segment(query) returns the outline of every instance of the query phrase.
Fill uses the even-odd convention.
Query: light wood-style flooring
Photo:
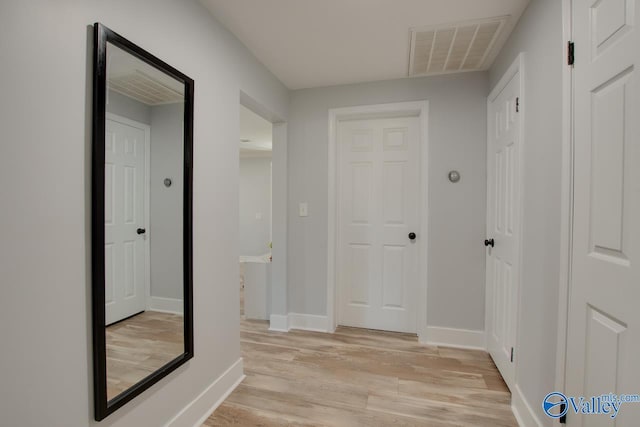
[[[110,400],[158,369],[177,357],[184,352],[184,334],[183,317],[179,315],[147,311],[106,327],[107,379],[107,396]]]
[[[241,341],[245,372],[247,377],[203,425],[208,426],[388,426],[518,426],[510,408],[510,393],[489,356],[485,352],[421,346],[414,335],[341,327],[333,334],[296,331],[281,333],[268,331],[268,322],[241,320]]]

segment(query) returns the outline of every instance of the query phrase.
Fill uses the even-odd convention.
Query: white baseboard
[[[329,332],[329,322],[327,316],[303,314],[297,313],[290,313],[287,315],[278,315],[274,314],[270,315],[270,331],[287,332],[292,329],[313,331],[318,332]]]
[[[289,320],[288,315],[282,315],[270,314],[270,323],[269,330],[279,332],[289,332]]]
[[[245,378],[243,371],[243,360],[241,357],[219,377],[164,426],[167,427],[200,427],[204,422],[215,410],[233,391]]]
[[[153,311],[166,313],[177,314],[182,315],[184,308],[184,301],[181,299],[168,298],[152,296],[149,299],[149,310]]]
[[[540,420],[526,399],[517,385],[514,385],[512,392],[512,399],[511,403],[512,411],[520,427],[543,427],[544,425]]]
[[[294,329],[311,331],[322,332],[329,332],[329,322],[327,316],[303,314],[295,313],[289,313],[289,329]]]
[[[429,326],[427,326],[426,337],[420,337],[421,343],[429,345],[452,347],[465,349],[486,350],[485,339],[485,331],[459,329]]]

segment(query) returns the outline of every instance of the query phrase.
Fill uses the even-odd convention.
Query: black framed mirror
[[[94,27],[92,195],[92,298],[95,419],[100,421],[185,363],[194,356],[192,273],[192,174],[194,81],[184,74],[101,24],[97,22]]]

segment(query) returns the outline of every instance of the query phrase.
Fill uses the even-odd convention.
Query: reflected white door
[[[420,239],[419,220],[420,195],[419,184],[420,133],[419,117],[401,118],[343,121],[338,124],[338,143],[340,171],[338,180],[339,198],[339,217],[338,278],[339,324],[343,325],[383,330],[415,333],[417,328],[418,266],[419,244],[407,236],[413,231]]]
[[[520,135],[520,119],[519,106],[521,70],[519,70],[493,99],[489,98],[488,109],[488,131],[487,170],[487,239],[493,239],[494,246],[487,246],[486,269],[487,348],[509,388],[513,387],[515,371],[512,356],[516,338],[519,278],[520,224],[521,218],[520,207],[520,167],[519,163],[521,146]]]
[[[112,117],[106,121],[105,158],[105,281],[106,323],[108,325],[145,310],[146,306],[145,280],[146,276],[146,253],[145,234],[138,234],[138,229],[146,229],[144,208],[145,192],[145,129],[123,120],[122,122]]]
[[[640,394],[640,94],[639,68],[640,64],[640,0],[573,1],[573,28],[577,54],[574,71],[574,227],[567,344],[566,391],[569,396],[592,396],[608,393]],[[640,403],[623,404],[615,421],[606,416],[576,415],[571,409],[567,415],[568,426],[637,426],[640,419]]]

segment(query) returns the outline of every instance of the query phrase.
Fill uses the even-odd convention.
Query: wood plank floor
[[[106,327],[107,379],[107,396],[109,400],[115,397],[172,360],[184,352],[184,335],[183,316],[150,311],[146,311],[130,318]]]
[[[510,393],[488,355],[482,352],[419,345],[415,335],[393,333],[341,327],[333,334],[296,331],[281,333],[268,331],[268,322],[241,320],[241,342],[246,378],[202,426],[391,426],[518,426],[510,408]]]

